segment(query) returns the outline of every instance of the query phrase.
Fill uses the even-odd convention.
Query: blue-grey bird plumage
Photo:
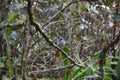
[[[57,39],[57,45],[61,48],[63,48],[66,43],[63,37],[59,37],[61,38]]]

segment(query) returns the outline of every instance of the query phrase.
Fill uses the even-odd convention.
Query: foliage
[[[39,80],[93,80],[91,79],[99,80],[97,79],[106,80],[114,80],[119,79],[120,75],[120,62],[119,58],[120,52],[120,48],[119,50],[120,44],[118,39],[117,41],[117,37],[120,37],[120,26],[119,28],[120,22],[119,5],[120,1],[118,0],[88,0],[31,0],[32,5],[31,9],[32,16],[29,14],[28,3],[29,0],[1,0],[0,3],[1,10],[0,13],[0,67],[0,80],[7,78],[14,79],[18,79],[22,77],[23,80],[27,79],[28,80],[38,79]],[[65,38],[66,44],[64,48],[59,50],[62,51],[62,49],[64,53],[61,52],[61,57],[55,57],[54,55],[57,48],[56,45],[52,45],[49,41],[56,44],[57,38],[61,37],[61,36]],[[39,28],[42,32],[43,30],[43,34],[40,34]],[[45,36],[42,35],[46,35],[49,40],[47,41]],[[30,21],[32,20],[36,23],[34,24]],[[38,25],[37,27],[34,25]]]

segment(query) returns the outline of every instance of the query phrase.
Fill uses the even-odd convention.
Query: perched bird
[[[64,47],[66,43],[66,42],[63,37],[59,37],[61,38],[57,39],[57,43],[58,47],[63,48],[64,48]],[[55,57],[59,57],[60,55],[60,51],[58,50],[56,50]]]

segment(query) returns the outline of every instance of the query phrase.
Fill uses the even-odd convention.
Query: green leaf
[[[88,10],[85,4],[80,4],[82,5],[81,10],[83,12],[87,12]]]
[[[111,67],[107,67],[106,65],[105,69],[106,73],[110,73],[113,74],[113,69]]]
[[[120,3],[120,0],[115,1],[118,3]]]
[[[68,80],[71,70],[72,72],[72,67],[70,67],[66,69],[65,70],[64,80]],[[69,62],[68,58],[66,58],[63,54],[62,57],[63,61],[64,59],[64,64],[65,66],[68,65],[68,60]],[[69,49],[66,47],[64,47],[63,50],[68,54],[69,53]]]
[[[119,60],[115,70],[115,73],[118,80],[120,80],[120,60]]]
[[[111,78],[107,77],[107,78],[102,79],[104,80],[113,80]]]
[[[39,22],[39,19],[37,17],[33,16],[33,18],[35,22]]]
[[[74,80],[78,80],[86,75],[89,70],[89,68],[87,68],[81,72],[72,79]]]
[[[64,20],[64,16],[62,14],[60,15],[59,16],[59,20]]]
[[[51,78],[48,80],[57,80],[55,78]]]
[[[37,79],[40,80],[57,80],[54,78],[40,78],[42,79]]]
[[[5,66],[4,63],[3,64],[0,60],[0,68],[3,68]]]
[[[83,7],[81,9],[82,12],[87,12],[89,10],[87,8]]]
[[[5,32],[4,37],[5,38],[7,45],[7,54],[6,52],[8,60],[7,61],[8,71],[8,75],[10,78],[14,76],[14,72],[13,68],[12,57],[10,55],[11,51],[8,40],[6,33]]]
[[[64,60],[64,65],[67,65],[69,60],[68,61],[68,57],[67,59],[64,54],[63,56],[62,54],[61,59]],[[69,49],[66,47],[65,46],[63,50],[68,54],[69,53]]]
[[[111,0],[106,0],[106,3],[108,7],[112,8],[113,5],[112,4]]]
[[[65,72],[64,80],[68,80],[71,70],[72,72],[72,67],[70,67],[66,69]]]
[[[66,58],[64,58],[64,65],[66,66],[68,63],[68,59]]]
[[[37,80],[48,80],[50,79],[42,78],[40,79]]]
[[[75,8],[71,8],[70,10],[73,15],[77,15],[77,12]]]
[[[66,47],[65,46],[63,50],[68,54],[69,53],[69,49]]]
[[[120,57],[120,48],[118,51],[119,59]]]
[[[63,50],[68,54],[69,53],[69,49],[66,47],[64,47]],[[66,58],[65,55],[62,55],[62,59],[64,60]]]
[[[77,70],[76,68],[72,75],[72,77],[74,77],[79,73],[80,73],[81,68],[77,68]]]
[[[100,25],[100,22],[99,21],[95,21],[95,25],[98,26]]]
[[[10,55],[8,58],[8,64],[9,76],[10,78],[14,76],[14,75],[13,67]],[[9,54],[9,53],[8,52],[8,54]]]
[[[6,34],[9,35],[11,34],[13,30],[12,29],[8,27],[7,29],[6,27]]]
[[[65,0],[65,3],[68,3],[69,1],[70,0]]]
[[[14,13],[11,14],[7,20],[8,23],[14,22],[13,21],[18,15],[18,14],[14,12]]]
[[[50,6],[51,2],[51,0],[48,0],[48,6]]]

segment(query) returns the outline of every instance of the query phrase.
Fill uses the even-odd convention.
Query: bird
[[[57,39],[57,46],[61,48],[65,48],[64,47],[66,43],[66,42],[63,37],[61,37]],[[55,55],[55,57],[59,57],[60,55],[60,51],[58,50],[56,50]]]

